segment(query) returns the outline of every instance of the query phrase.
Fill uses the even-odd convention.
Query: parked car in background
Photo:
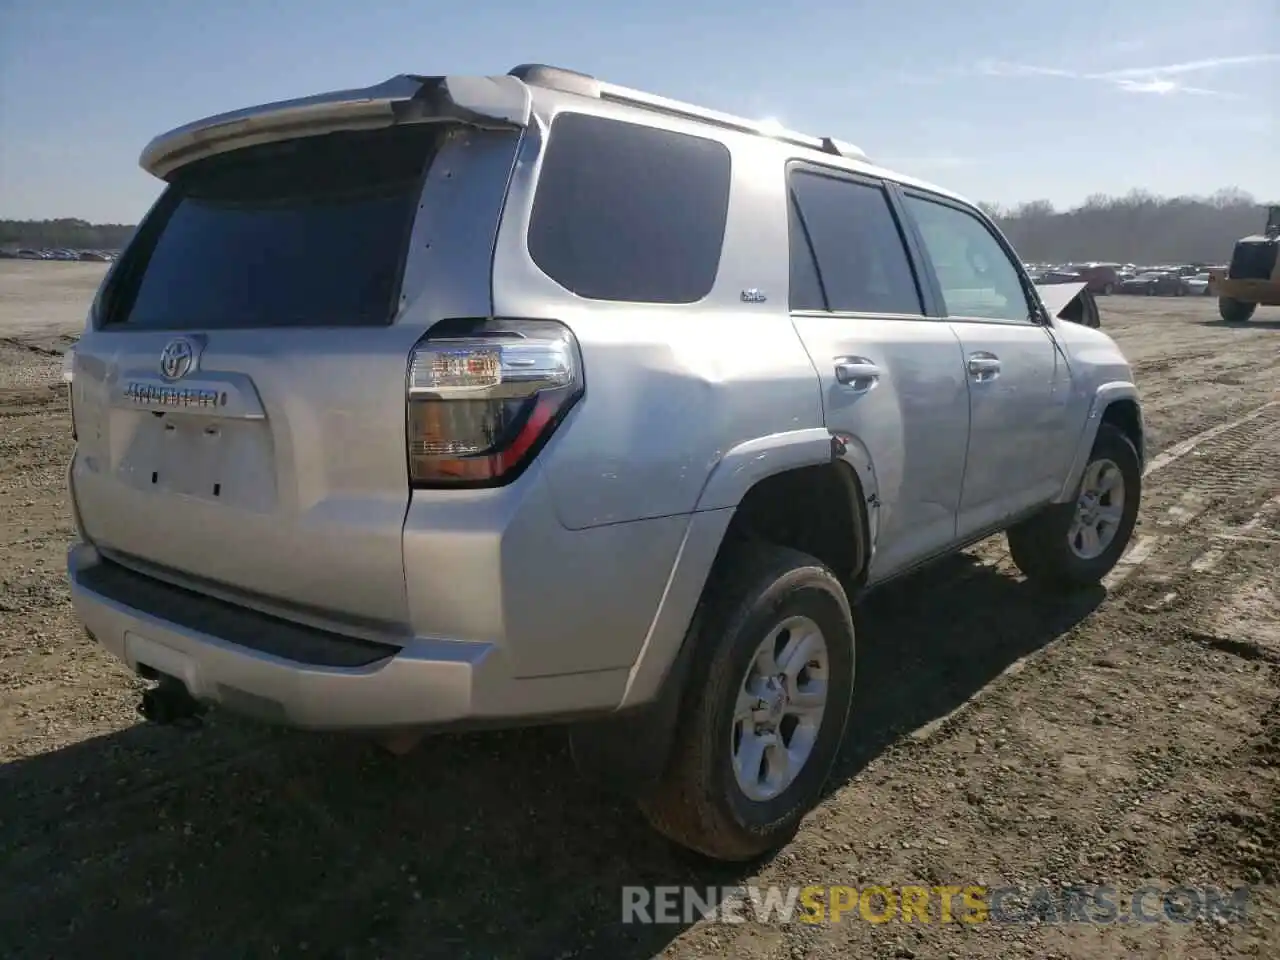
[[[1081,277],[1074,272],[1063,268],[1049,267],[1044,267],[1031,272],[1031,279],[1036,283],[1053,284],[1083,282]]]
[[[1188,294],[1193,295],[1206,296],[1210,294],[1209,287],[1210,275],[1206,272],[1184,278],[1184,283],[1187,289]]]
[[[1087,290],[1096,295],[1110,295],[1116,292],[1120,283],[1120,264],[1091,262],[1080,264],[1072,264],[1069,269],[1087,284]]]
[[[1085,283],[1088,291],[1096,295],[1109,295],[1116,292],[1120,285],[1121,279],[1117,265],[1111,264],[1087,263],[1044,267],[1030,270],[1033,280],[1038,283],[1052,284],[1065,283]]]
[[[1188,292],[1185,280],[1174,272],[1166,271],[1151,271],[1139,274],[1123,282],[1120,287],[1120,293],[1154,296],[1183,296]]]

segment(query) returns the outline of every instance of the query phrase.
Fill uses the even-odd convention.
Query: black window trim
[[[176,204],[176,189],[172,183],[167,183],[159,196],[145,214],[109,272],[94,305],[90,320],[95,330],[105,332],[130,329],[121,315],[122,310],[126,312],[134,299],[159,233],[163,230]]]
[[[891,182],[890,191],[894,193],[914,240],[928,285],[935,300],[939,318],[974,323],[1022,326],[1051,327],[1052,323],[1044,312],[1034,286],[1012,246],[987,215],[979,208],[923,188]],[[947,313],[945,297],[918,224],[904,201],[908,197],[945,206],[974,218],[984,227],[1010,261],[1019,280],[1028,309],[1027,320],[1007,320]]]
[[[818,264],[810,230],[802,209],[792,188],[788,174],[786,185],[786,190],[788,209],[788,238],[787,251],[789,260],[793,253],[793,246],[791,234],[792,213],[803,235],[805,249],[816,280],[824,308],[820,310],[809,309],[798,310],[790,306],[791,290],[788,290],[788,310],[793,314],[822,313],[831,313],[829,296]],[[790,283],[792,265],[788,263],[788,282]]]
[[[806,246],[814,263],[824,301],[829,307],[825,310],[789,310],[792,316],[833,317],[855,319],[880,319],[921,321],[941,319],[941,314],[934,293],[921,270],[921,261],[914,234],[908,227],[909,222],[894,191],[895,183],[881,177],[815,162],[808,158],[794,157],[786,161],[784,175],[787,203],[794,208],[805,233]],[[884,195],[899,235],[921,306],[921,313],[897,313],[837,310],[829,309],[830,302],[816,258],[808,228],[792,188],[792,175],[799,172],[850,182],[880,190]],[[788,256],[790,256],[790,233],[788,229]]]

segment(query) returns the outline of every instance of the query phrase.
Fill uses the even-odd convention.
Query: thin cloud
[[[1231,66],[1243,66],[1280,61],[1280,53],[1255,54],[1203,59],[1152,67],[1128,68],[1108,71],[1097,76],[1112,79],[1134,77],[1180,75],[1190,73],[1209,71]]]
[[[1141,80],[1122,78],[1116,78],[1113,83],[1123,91],[1134,93],[1162,95],[1175,94],[1201,95],[1234,98],[1234,95],[1219,91],[1180,84],[1176,81],[1165,79],[1157,79]]]
[[[975,72],[985,76],[1008,77],[1039,76],[1056,77],[1074,79],[1084,79],[1085,75],[1070,70],[1037,66],[994,60],[983,60],[976,65]]]
[[[1178,94],[1219,97],[1233,99],[1236,95],[1213,89],[1183,83],[1173,78],[1190,74],[1208,72],[1228,67],[1247,66],[1280,61],[1280,53],[1264,53],[1204,59],[1146,67],[1130,67],[1106,71],[1088,72],[995,60],[980,61],[973,69],[979,75],[1002,77],[1024,77],[1037,76],[1107,83],[1124,92],[1163,96]]]

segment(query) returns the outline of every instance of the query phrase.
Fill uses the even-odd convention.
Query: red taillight
[[[408,364],[408,455],[410,480],[414,486],[481,486],[508,483],[524,469],[580,396],[584,387],[579,350],[571,332],[559,322],[524,320],[443,321],[415,346]]]

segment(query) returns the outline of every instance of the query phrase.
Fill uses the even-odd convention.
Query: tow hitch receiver
[[[202,716],[206,711],[206,705],[192,697],[183,684],[175,679],[162,678],[156,686],[144,692],[137,706],[138,713],[149,722],[160,725],[192,728],[200,726]]]

